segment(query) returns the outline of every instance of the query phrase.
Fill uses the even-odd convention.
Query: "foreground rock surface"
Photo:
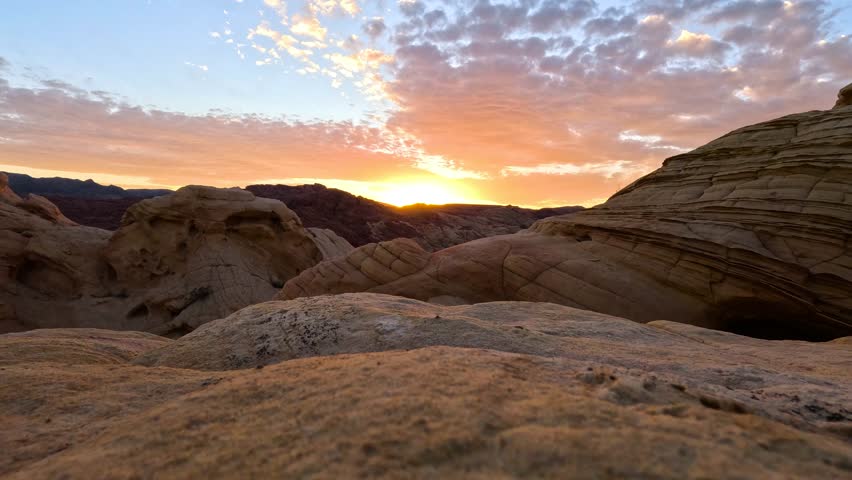
[[[391,294],[444,303],[470,303],[498,300],[547,301],[611,314],[642,322],[669,319],[766,338],[795,338],[821,340],[852,334],[852,144],[852,108],[840,106],[831,110],[802,113],[739,129],[689,153],[667,159],[663,167],[623,189],[601,206],[566,216],[558,216],[539,221],[526,232],[483,239],[429,254],[410,242],[400,240],[363,246],[344,258],[318,265],[288,282],[278,298],[287,299],[321,294],[364,291]]]
[[[174,194],[145,200],[129,208],[117,233],[72,224],[44,199],[24,201],[5,188],[0,199],[0,274],[9,280],[0,284],[0,332],[50,327],[91,327],[145,331],[166,335],[180,335],[209,320],[220,318],[244,306],[270,299],[288,279],[324,259],[350,252],[351,246],[331,232],[311,232],[304,228],[296,215],[279,201],[258,198],[246,190],[185,187]]]
[[[384,295],[354,294],[257,305],[202,327],[177,341],[163,339],[118,365],[115,358],[82,358],[59,344],[47,358],[23,357],[0,367],[0,456],[0,474],[10,478],[244,478],[248,477],[395,478],[848,478],[852,473],[852,382],[850,338],[822,344],[757,340],[670,322],[646,325],[558,305],[506,302],[448,308]],[[40,333],[0,336],[4,351],[26,350],[26,340],[40,341]],[[44,332],[47,336],[103,344],[96,330]],[[111,342],[140,346],[138,333],[105,333]]]

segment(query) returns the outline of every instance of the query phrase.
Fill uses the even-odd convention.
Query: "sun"
[[[401,180],[388,183],[387,187],[376,193],[376,200],[400,207],[420,203],[436,205],[459,203],[479,203],[474,197],[465,193],[464,189],[434,181],[412,180]]]

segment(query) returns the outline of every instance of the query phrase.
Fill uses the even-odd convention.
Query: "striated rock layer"
[[[554,304],[505,302],[448,308],[385,295],[351,294],[258,304],[206,325],[175,342],[131,332],[62,330],[0,336],[0,361],[0,475],[10,479],[77,478],[520,478],[848,478],[852,473],[852,381],[850,337],[826,343],[758,340],[671,322],[644,324]]]
[[[258,198],[246,190],[186,187],[171,195],[145,200],[129,209],[119,230],[113,234],[99,229],[77,226],[63,217],[53,205],[41,198],[22,200],[4,187],[0,204],[0,275],[6,280],[0,284],[0,332],[49,327],[90,327],[146,331],[166,335],[180,335],[209,320],[220,318],[244,306],[271,299],[287,280],[322,260],[348,252],[352,247],[331,232],[309,232],[301,224],[297,216],[279,201]]]
[[[616,315],[642,322],[667,319],[770,338],[828,339],[852,333],[852,108],[840,105],[832,110],[801,113],[737,130],[693,151],[666,160],[662,167],[617,193],[603,205],[571,215],[544,219],[522,233],[483,239],[429,254],[410,242],[395,241],[365,246],[344,257],[309,269],[287,283],[278,298],[287,299],[321,294],[363,291],[393,294],[441,303],[469,303],[497,300],[547,301]]]

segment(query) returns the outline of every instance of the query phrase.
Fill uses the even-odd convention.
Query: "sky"
[[[0,17],[0,170],[43,176],[64,176],[135,188],[175,188],[192,183],[225,187],[264,183],[318,183],[393,204],[460,202],[506,204],[534,207],[598,204],[637,178],[659,167],[665,158],[684,153],[734,129],[790,113],[830,108],[839,89],[852,81],[852,0],[458,0],[152,0],[94,1],[5,0]]]

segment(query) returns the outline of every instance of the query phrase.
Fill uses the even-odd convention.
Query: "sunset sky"
[[[852,0],[642,0],[630,1],[554,0],[485,1],[417,0],[166,0],[86,1],[6,0],[0,16],[0,170],[94,180],[129,187],[176,187],[188,184],[239,186],[257,183],[320,183],[391,203],[482,202],[536,207],[598,203],[669,157],[698,146],[737,127],[794,112],[830,108],[837,91],[852,80]]]

